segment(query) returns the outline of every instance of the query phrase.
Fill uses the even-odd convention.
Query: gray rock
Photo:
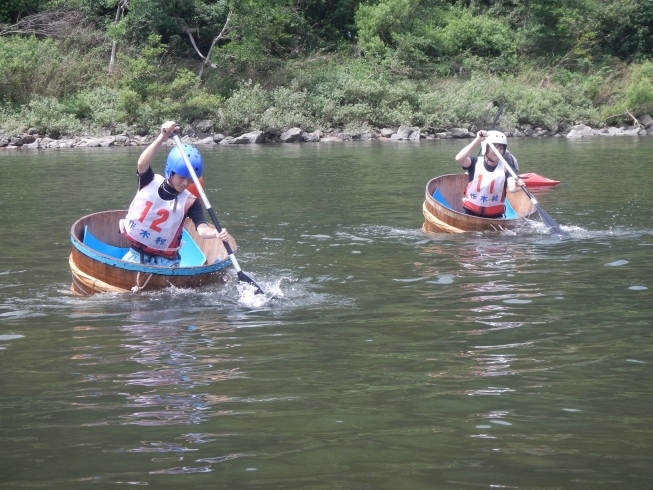
[[[452,138],[452,134],[448,132],[437,132],[439,133],[435,133],[435,137],[439,139],[450,139]]]
[[[102,140],[100,146],[103,147],[109,147],[114,146],[115,141],[115,137],[110,137],[112,138],[107,138]]]
[[[321,131],[317,130],[311,133],[305,133],[307,132],[302,133],[302,140],[305,142],[319,142],[321,138]]]
[[[412,131],[408,139],[412,141],[420,141],[421,131],[420,129],[415,129],[417,130]]]
[[[194,128],[190,125],[188,125],[184,127],[182,131],[182,136],[194,137],[196,132]]]
[[[248,144],[265,143],[265,133],[262,131],[251,131],[253,132],[246,133],[235,138],[234,139],[233,144]]]
[[[513,137],[523,137],[524,135],[519,129],[515,128],[511,131],[510,130],[510,135]]]
[[[381,136],[386,138],[390,137],[397,132],[397,130],[392,128],[382,128],[380,132]]]
[[[623,133],[623,129],[618,127],[611,127],[607,128],[609,133],[612,135],[620,134]]]
[[[117,135],[115,138],[115,144],[119,146],[123,146],[128,145],[129,141],[129,137],[128,136],[123,134],[124,135]]]
[[[523,131],[524,136],[529,137],[529,136],[533,136],[535,133],[535,131],[531,128],[524,128]]]
[[[192,124],[196,131],[202,133],[213,133],[213,121],[211,120],[195,120]]]
[[[333,137],[340,141],[350,141],[354,139],[354,137],[352,133],[348,132],[336,132],[332,134]]]
[[[32,135],[27,134],[23,134],[19,136],[21,138],[23,146],[24,145],[30,144],[33,143],[36,139],[36,137]]]
[[[526,135],[526,131],[528,130],[532,130],[533,128],[534,127],[530,124],[524,124],[520,126],[522,130]]]
[[[575,138],[582,138],[584,134],[579,131],[573,129],[565,136],[568,138],[574,139]]]
[[[27,130],[27,134],[30,135],[35,135],[39,134],[39,133],[38,129],[31,127]]]
[[[450,132],[453,138],[468,138],[469,133],[468,129],[464,128],[451,128]]]
[[[398,129],[396,133],[397,138],[392,138],[402,140],[408,139],[415,129],[408,126],[401,125]]]
[[[653,126],[653,119],[650,115],[646,114],[642,116],[639,119],[640,124],[644,126],[647,130],[648,129],[652,126]]]
[[[203,138],[196,141],[195,144],[200,145],[211,145],[215,144],[214,140],[212,136],[208,136],[208,137]]]
[[[219,142],[220,145],[224,145],[233,144],[236,138],[229,136],[228,136],[224,138]]]
[[[632,129],[624,130],[623,134],[629,136],[638,136],[640,131],[640,129],[638,128],[634,128]]]
[[[591,136],[592,134],[592,128],[588,126],[583,124],[579,124],[572,127],[572,130],[577,132],[583,135],[584,136]]]
[[[102,146],[102,142],[103,140],[95,138],[89,138],[89,139],[82,140],[86,142],[86,146],[91,147],[100,147]]]
[[[19,147],[23,145],[22,138],[18,137],[12,137],[14,138],[10,138],[9,143],[10,147],[11,146]]]
[[[9,141],[8,140],[4,138],[0,138],[0,147],[5,147],[9,145]]]
[[[225,137],[225,136],[219,133],[215,133],[214,135],[213,133],[213,139],[215,143],[220,143]]]
[[[24,146],[25,148],[30,149],[37,149],[41,148],[40,143],[41,139],[39,138],[33,142]]]
[[[284,143],[293,143],[302,141],[302,134],[305,132],[300,128],[296,127],[288,130],[282,133],[280,137],[280,141]]]

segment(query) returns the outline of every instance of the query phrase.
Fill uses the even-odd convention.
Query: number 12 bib
[[[170,250],[172,244],[177,235],[184,219],[187,203],[190,193],[186,190],[180,193],[175,200],[165,201],[158,196],[158,189],[165,179],[161,176],[155,174],[154,179],[151,183],[138,191],[128,210],[124,224],[126,234],[134,240],[152,249],[163,251]]]

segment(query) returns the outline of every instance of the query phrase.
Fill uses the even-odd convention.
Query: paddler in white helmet
[[[139,189],[129,208],[125,219],[120,222],[121,233],[131,242],[130,250],[124,255],[123,260],[167,267],[177,266],[180,262],[179,250],[183,223],[187,216],[192,220],[200,236],[205,239],[218,238],[223,241],[231,237],[224,228],[220,234],[206,223],[200,201],[187,189],[192,183],[191,175],[177,147],[171,150],[166,161],[164,176],[154,173],[151,164],[162,145],[180,127],[173,121],[166,121],[162,126],[159,135],[142,153],[137,164]],[[202,156],[196,148],[190,145],[183,145],[184,150],[197,176],[201,177],[203,166]]]
[[[510,176],[509,171],[487,143],[491,142],[517,174],[519,169],[516,159],[507,150],[508,142],[505,134],[499,131],[492,131],[480,130],[473,141],[463,148],[455,157],[456,162],[468,171],[469,182],[466,187],[463,199],[463,207],[466,214],[480,217],[493,218],[500,218],[504,215],[506,192],[517,192],[524,183],[522,179],[517,180]],[[471,156],[472,151],[481,142],[482,157]]]

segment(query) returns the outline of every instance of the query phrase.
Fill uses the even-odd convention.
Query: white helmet
[[[508,144],[507,138],[506,138],[505,134],[499,131],[488,131],[488,135],[482,143],[481,142],[482,154],[485,155],[487,150],[487,142],[490,142],[494,145],[501,144],[507,148]]]

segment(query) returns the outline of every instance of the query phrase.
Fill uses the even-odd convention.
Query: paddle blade
[[[248,283],[252,285],[256,288],[255,294],[264,294],[263,290],[260,287],[255,281],[251,275],[244,271],[241,270],[237,273],[239,281],[242,282]]]
[[[538,205],[535,205],[536,209],[542,220],[544,224],[548,227],[550,232],[562,238],[569,237],[567,233],[563,231],[556,221],[542,208]]]
[[[199,191],[196,186],[195,183],[191,183],[187,188],[188,191],[197,198],[200,198],[200,194]],[[199,177],[199,181],[202,187],[204,186],[204,182],[203,177]]]

